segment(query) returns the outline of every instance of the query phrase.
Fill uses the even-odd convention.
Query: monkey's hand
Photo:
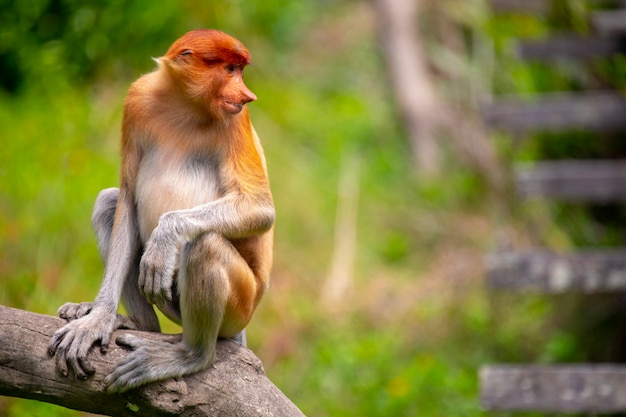
[[[141,259],[138,283],[140,289],[145,297],[150,303],[158,305],[169,303],[172,299],[172,289],[175,275],[178,269],[182,240],[177,232],[175,227],[172,227],[173,219],[167,213],[161,217],[158,225],[154,230],[146,245],[145,251]]]
[[[86,379],[96,371],[87,359],[89,350],[96,342],[100,342],[100,349],[103,354],[107,351],[111,335],[115,329],[118,322],[116,311],[110,312],[94,307],[89,314],[70,322],[55,332],[48,348],[48,353],[51,357],[56,355],[57,368],[63,376],[67,376],[70,370],[80,379]]]

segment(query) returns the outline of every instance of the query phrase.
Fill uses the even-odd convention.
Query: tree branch
[[[104,378],[128,352],[112,343],[107,354],[102,356],[99,349],[92,349],[90,359],[96,370],[95,374],[87,380],[78,380],[72,376],[65,378],[57,372],[54,359],[47,357],[47,346],[54,332],[64,324],[64,320],[58,318],[0,306],[0,395],[32,399],[51,403],[82,411],[114,416],[163,416],[167,415],[196,416],[303,416],[296,406],[266,377],[260,360],[249,350],[230,340],[218,340],[216,362],[208,369],[199,373],[179,379],[160,382],[122,394],[110,395],[104,391]],[[150,339],[166,341],[178,340],[178,336],[123,330],[115,333],[134,333]]]

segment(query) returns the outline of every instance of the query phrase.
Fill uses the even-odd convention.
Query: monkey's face
[[[243,65],[228,63],[223,65],[223,70],[220,92],[217,98],[217,105],[221,107],[224,112],[230,114],[238,114],[243,108],[243,106],[249,102],[256,100],[256,95],[247,88],[243,80]]]
[[[250,61],[249,53],[241,42],[221,32],[212,30],[201,30],[189,32],[175,42],[165,56],[159,61],[165,64],[170,73],[181,87],[182,94],[196,106],[214,116],[234,115],[240,113],[246,103],[256,100],[255,94],[248,89],[243,80],[243,69]]]
[[[222,117],[239,114],[246,104],[257,99],[256,95],[248,89],[243,80],[243,71],[244,65],[221,62],[209,64],[203,63],[198,65],[192,64],[182,75],[184,95],[197,107],[213,116]]]

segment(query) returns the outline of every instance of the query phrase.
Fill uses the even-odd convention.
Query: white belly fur
[[[143,157],[137,178],[136,199],[139,223],[140,235],[144,245],[149,238],[161,215],[171,211],[191,208],[215,200],[218,196],[219,191],[218,174],[216,168],[208,160],[203,163],[181,161],[177,155],[163,151],[153,150]]]

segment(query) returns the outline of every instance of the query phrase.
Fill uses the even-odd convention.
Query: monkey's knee
[[[92,214],[91,223],[95,231],[97,231],[103,227],[111,229],[119,194],[119,188],[108,188],[99,192],[95,202]]]
[[[97,196],[92,214],[91,223],[96,234],[100,255],[104,263],[106,261],[107,253],[112,230],[115,213],[119,195],[119,188],[109,188],[101,191]]]
[[[188,266],[202,266],[209,263],[207,260],[207,256],[219,255],[221,249],[228,241],[217,233],[208,232],[203,234],[194,241],[188,244],[185,249],[186,251]]]
[[[186,248],[185,258],[187,274],[188,277],[194,280],[202,280],[210,276],[213,285],[223,286],[227,288],[230,287],[229,282],[234,275],[240,276],[241,275],[252,276],[251,271],[246,262],[237,251],[229,240],[216,233],[206,233]]]
[[[205,298],[209,300],[222,300],[222,308],[221,315],[223,319],[219,333],[220,337],[230,338],[234,337],[245,328],[252,316],[259,298],[259,286],[252,269],[230,241],[218,234],[208,232],[195,242],[189,249],[187,259],[186,285],[210,290],[211,294],[206,294]],[[199,295],[186,292],[187,301],[195,299]]]
[[[229,252],[233,250],[230,242],[218,234],[212,233],[206,233],[190,244],[184,249],[183,256],[186,272],[184,276],[188,285],[195,286],[198,280],[210,279],[213,285],[222,286],[227,287],[227,276]],[[179,283],[180,286],[185,283]]]

